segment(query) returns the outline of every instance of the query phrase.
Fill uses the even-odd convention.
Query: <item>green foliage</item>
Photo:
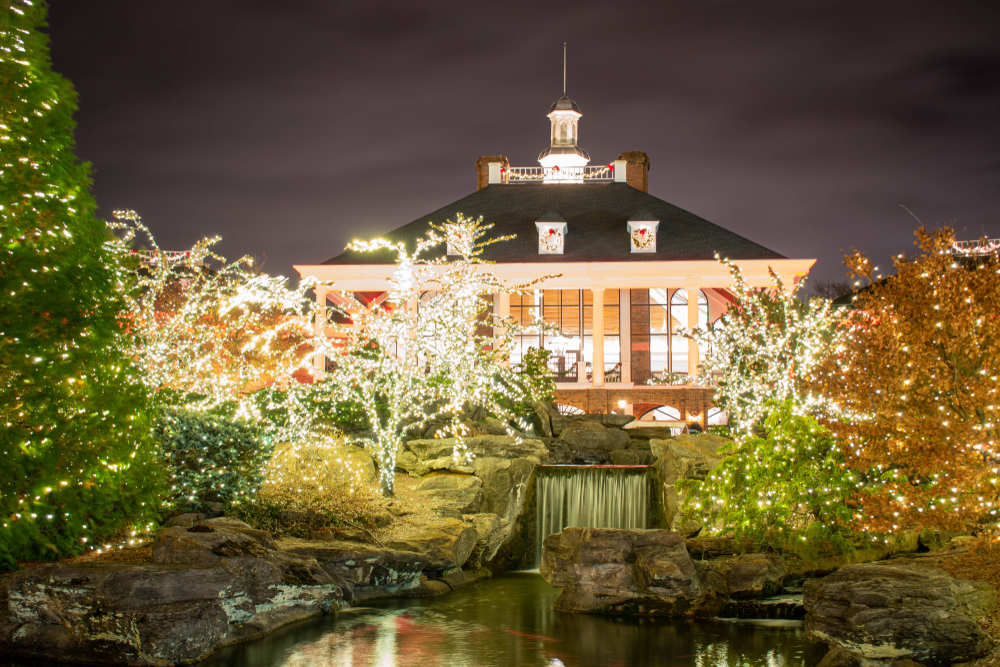
[[[68,81],[52,71],[45,27],[46,2],[6,1],[0,27],[0,255],[0,435],[0,570],[22,560],[48,560],[81,552],[89,544],[102,543],[155,508],[159,479],[150,431],[148,397],[131,360],[124,352],[131,342],[119,316],[122,311],[122,266],[105,249],[106,227],[94,215],[89,165],[76,162],[74,147],[76,93]]]
[[[210,503],[237,503],[253,496],[263,483],[263,469],[272,448],[263,442],[261,428],[246,421],[222,415],[172,408],[162,410],[154,430],[162,451],[171,479],[170,493],[164,502],[168,508],[186,511],[200,511]]]
[[[828,543],[839,551],[851,551],[853,534],[849,527],[853,512],[845,501],[853,492],[856,483],[830,433],[813,418],[793,413],[793,401],[769,405],[763,437],[741,434],[734,443],[719,449],[726,456],[704,481],[685,480],[677,484],[688,495],[688,501],[703,513],[705,524],[717,532],[779,549],[788,546],[800,552],[799,544],[817,550]]]
[[[493,416],[500,417],[514,415],[520,417],[534,414],[533,403],[541,401],[554,401],[555,381],[548,366],[550,350],[531,347],[524,354],[521,361],[514,369],[514,373],[497,376],[497,383],[500,388],[494,393],[493,401],[502,408],[501,413]]]

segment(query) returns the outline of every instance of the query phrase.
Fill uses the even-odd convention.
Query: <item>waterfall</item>
[[[560,532],[567,527],[618,528],[641,529],[647,528],[647,510],[649,483],[646,466],[542,466],[537,469],[536,484],[537,524],[537,563],[541,562],[542,541],[549,535]]]

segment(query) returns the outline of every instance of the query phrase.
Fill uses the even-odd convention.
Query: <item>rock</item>
[[[739,599],[752,598],[775,595],[783,592],[783,584],[786,574],[784,559],[780,555],[763,553],[734,556],[698,563],[703,567],[717,572],[725,578],[727,595],[731,598]]]
[[[975,620],[996,608],[996,592],[988,583],[953,579],[944,570],[902,559],[886,562],[846,566],[826,578],[807,581],[804,586],[805,626],[808,639],[846,649],[864,661],[910,659],[931,667],[945,666],[982,657],[991,649],[992,641]]]
[[[172,517],[165,521],[162,528],[170,528],[178,526],[188,528],[201,521],[208,518],[208,514],[204,513],[183,513]]]
[[[552,428],[551,419],[561,417],[554,403],[547,402],[537,402],[532,405],[535,415],[536,430],[546,437],[552,438],[554,435]]]
[[[721,556],[733,556],[745,553],[754,549],[753,543],[749,541],[738,541],[732,538],[713,537],[686,538],[685,545],[692,558],[704,560],[717,558]]]
[[[613,428],[609,429],[597,423],[589,422],[582,422],[573,425],[562,431],[559,437],[570,445],[572,449],[586,449],[608,451],[627,448],[630,443],[629,436],[622,430]]]
[[[650,465],[654,463],[655,459],[651,452],[639,450],[617,450],[609,452],[609,457],[612,463],[616,465]]]
[[[204,520],[202,525],[207,525],[211,527],[221,527],[247,536],[255,540],[268,549],[277,550],[277,546],[270,532],[254,529],[244,522],[230,517],[221,517]]]
[[[726,603],[725,584],[721,575],[711,571],[700,572],[691,559],[680,535],[672,531],[569,528],[549,536],[544,541],[541,575],[552,585],[563,589],[552,608],[561,611],[634,615],[652,615],[689,618],[716,616]]]
[[[725,618],[760,619],[802,620],[806,614],[802,602],[802,594],[784,594],[774,596],[752,599],[743,598],[737,599],[730,598],[720,615]]]
[[[702,433],[698,434],[684,434],[674,437],[673,440],[676,444],[687,447],[692,447],[713,456],[723,456],[717,451],[721,446],[734,443],[731,439],[707,433]]]
[[[165,665],[201,660],[218,646],[255,638],[289,622],[340,609],[342,590],[314,560],[267,549],[250,537],[218,526],[195,532],[176,526],[159,534],[153,555],[170,555],[168,562],[134,564],[101,562],[61,563],[33,567],[15,575],[8,585],[8,609],[16,631],[6,633],[0,628],[0,654],[100,664]],[[163,549],[166,542],[184,545],[175,549]]]
[[[472,460],[461,454],[456,460],[454,455],[456,440],[452,438],[430,439],[418,439],[409,441],[405,444],[406,449],[397,456],[396,468],[418,477],[437,471],[470,474],[474,471],[476,457],[486,457],[507,459],[522,458],[533,458],[536,463],[548,458],[548,450],[541,440],[530,438],[519,439],[506,435],[481,435],[464,439],[467,450],[472,456]]]
[[[324,571],[336,580],[343,581],[345,588],[345,596],[351,604],[358,604],[367,600],[397,595],[420,585],[420,576],[429,561],[424,555],[408,551],[371,547],[360,547],[354,544],[332,542],[323,544],[302,540],[286,538],[280,541],[281,548],[286,552],[315,560]]]
[[[498,550],[510,533],[511,529],[510,522],[492,513],[482,513],[478,514],[465,515],[461,518],[467,523],[471,524],[477,533],[477,542],[464,567],[473,566],[481,566],[492,561]]]
[[[479,512],[482,506],[483,496],[481,489],[483,482],[478,477],[471,475],[445,474],[435,474],[424,478],[415,488],[416,491],[426,495],[435,502],[435,511],[440,515],[456,519],[465,514]]]
[[[963,534],[958,531],[944,530],[936,528],[925,528],[920,533],[918,539],[920,546],[926,549],[931,550],[939,549],[949,545],[953,538]]]
[[[719,464],[721,457],[708,453],[701,448],[675,438],[670,440],[663,440],[655,439],[650,441],[651,450],[656,459],[655,465],[660,473],[661,480],[664,484],[673,485],[678,479],[695,479],[704,480],[707,474]],[[697,436],[690,439],[696,440],[705,436]]]
[[[527,496],[527,486],[532,472],[538,464],[535,459],[505,459],[494,457],[479,457],[474,460],[475,475],[483,481],[482,491],[483,497],[481,511],[507,517],[517,516]]]
[[[857,655],[837,646],[832,646],[817,667],[860,667],[860,661]]]
[[[426,571],[442,571],[460,567],[467,561],[478,541],[478,535],[476,529],[456,519],[444,518],[417,528],[388,542],[387,547],[391,549],[416,553],[426,558]]]

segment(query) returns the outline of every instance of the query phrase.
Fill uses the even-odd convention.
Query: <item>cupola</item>
[[[538,162],[546,169],[571,167],[572,168],[582,168],[590,162],[590,155],[578,146],[579,120],[582,116],[579,105],[566,95],[566,56],[564,43],[564,88],[562,97],[552,104],[547,115],[551,123],[550,146],[539,154]]]

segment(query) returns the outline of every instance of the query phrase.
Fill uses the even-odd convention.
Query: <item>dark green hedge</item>
[[[263,467],[270,455],[271,447],[266,441],[262,429],[244,420],[214,414],[167,407],[162,411],[155,427],[154,434],[160,445],[170,478],[166,503],[168,508],[183,511],[202,511],[215,502],[226,504],[240,501],[258,490],[263,480]]]

